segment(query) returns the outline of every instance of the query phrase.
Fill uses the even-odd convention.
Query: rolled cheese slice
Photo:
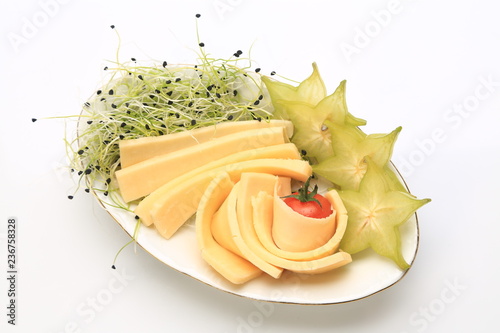
[[[332,214],[324,218],[314,218],[304,216],[290,208],[275,190],[273,206],[273,213],[272,236],[275,244],[282,250],[293,252],[302,252],[316,249],[324,245],[334,235],[336,227],[336,211],[333,205],[334,203],[329,201],[332,206]]]
[[[280,183],[284,179],[284,188],[290,180],[271,174],[251,172],[241,173],[240,179],[232,188],[227,197],[213,217],[210,230],[212,238],[218,245],[237,256],[241,257],[271,276],[278,279],[284,269],[300,273],[315,274],[322,273],[342,266],[351,262],[351,256],[344,252],[324,252],[322,257],[313,257],[309,260],[291,260],[271,252],[261,243],[254,226],[262,224],[272,224],[273,206],[273,196],[276,186],[276,182]],[[345,219],[338,228],[338,233],[333,237],[335,243],[339,243],[345,229]],[[262,223],[258,220],[266,220],[268,222]],[[213,194],[209,193],[203,196],[206,197]],[[291,253],[297,257],[298,252]]]
[[[200,248],[202,257],[207,263],[228,280],[235,284],[241,284],[253,279],[261,275],[262,270],[253,265],[242,257],[230,251],[217,243],[212,236],[211,229],[214,215],[219,209],[231,191],[234,185],[227,173],[221,173],[209,184],[201,201],[197,210],[195,226],[196,230],[197,242]]]
[[[339,246],[347,226],[347,212],[337,192],[330,191],[327,195],[333,203],[333,206],[336,211],[336,231],[332,238],[328,240],[325,244],[317,248],[308,251],[298,252],[287,251],[279,248],[275,243],[272,234],[273,216],[274,196],[264,192],[260,192],[256,197],[252,198],[252,203],[254,211],[253,221],[255,230],[258,237],[263,246],[271,253],[281,258],[299,261],[307,261],[322,258],[332,254],[339,250]]]
[[[291,137],[293,133],[293,125],[290,121],[282,120],[274,120],[264,121],[251,120],[247,121],[225,122],[211,126],[204,127],[191,130],[152,137],[146,137],[135,139],[122,140],[119,142],[120,156],[120,161],[122,168],[124,168],[151,158],[157,156],[162,155],[193,146],[213,139],[247,130],[272,127],[285,127],[287,136]]]
[[[226,200],[227,204],[224,212],[231,236],[231,240],[237,248],[236,252],[267,274],[275,278],[279,278],[283,272],[283,268],[278,267],[272,264],[267,260],[266,256],[262,254],[252,241],[255,241],[255,238],[248,234],[250,228],[253,228],[251,224],[246,226],[239,222],[243,221],[238,217],[237,204],[240,200],[242,192],[248,191],[243,182],[236,183]],[[245,220],[242,223],[249,222]]]
[[[321,258],[304,261],[300,261],[290,260],[276,255],[267,250],[259,240],[254,228],[254,221],[260,212],[255,212],[252,205],[251,198],[260,193],[270,194],[274,192],[275,185],[277,177],[271,174],[249,172],[241,175],[241,179],[233,188],[228,197],[228,221],[232,239],[238,248],[243,257],[275,278],[280,276],[273,274],[276,269],[285,269],[296,272],[312,274],[322,273],[342,266],[351,262],[351,257],[348,253],[342,252],[337,252]],[[263,262],[267,262],[266,266]]]

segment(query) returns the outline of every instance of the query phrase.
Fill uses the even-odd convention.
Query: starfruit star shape
[[[286,109],[290,119],[294,125],[294,133],[291,140],[308,158],[321,160],[333,154],[331,142],[331,133],[325,125],[325,121],[332,116],[327,108],[323,107],[324,101],[320,102],[316,108],[308,104],[297,102],[290,102],[281,100],[277,102]]]
[[[274,118],[289,119],[294,123],[294,134],[291,141],[297,145],[299,149],[307,153],[307,157],[315,161],[320,161],[332,155],[331,138],[329,128],[325,124],[326,119],[341,124],[347,123],[354,126],[360,126],[367,123],[363,120],[355,117],[347,111],[345,91],[346,84],[343,80],[333,94],[326,96],[324,84],[319,74],[316,64],[313,64],[313,73],[296,87],[264,77],[262,78],[270,94],[274,108]]]
[[[401,245],[401,238],[399,227],[403,224],[421,207],[430,201],[430,199],[417,199],[408,193],[391,189],[391,185],[387,182],[387,178],[384,174],[384,168],[379,167],[370,157],[366,157],[367,170],[360,183],[359,190],[341,190],[339,193],[349,214],[347,229],[340,246],[343,251],[354,254],[371,247],[377,253],[394,261],[401,269],[405,270],[410,266],[403,256]]]
[[[266,76],[262,76],[262,80],[266,87],[273,102],[274,110],[274,118],[290,119],[283,105],[274,102],[279,101],[293,101],[300,102],[315,106],[324,98],[326,97],[326,88],[324,82],[321,77],[316,63],[312,63],[313,71],[309,77],[302,81],[297,87],[286,83],[274,80]]]
[[[325,121],[330,130],[332,148],[334,155],[313,166],[313,171],[317,174],[327,179],[341,188],[345,190],[349,189],[354,190],[358,189],[360,183],[367,170],[367,164],[365,158],[368,155],[378,166],[383,167],[387,165],[392,155],[393,148],[396,140],[401,130],[401,126],[397,128],[389,134],[376,134],[364,135],[356,126]]]
[[[351,119],[354,124],[362,123],[352,116],[350,117],[344,102],[345,95],[344,93],[345,85],[341,84],[337,90],[332,94],[324,98],[315,106],[301,102],[280,100],[275,103],[281,105],[286,111],[289,118],[294,124],[294,134],[291,139],[298,147],[298,148],[307,152],[307,156],[317,161],[321,161],[333,155],[334,151],[332,148],[332,131],[328,123],[343,125]],[[358,131],[359,139],[365,135],[362,131]],[[355,126],[357,125],[351,124],[348,126]]]

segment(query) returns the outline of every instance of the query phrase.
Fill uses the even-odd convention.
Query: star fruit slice
[[[401,126],[397,128],[389,134],[371,134],[363,137],[358,133],[359,129],[350,125],[339,125],[329,121],[324,122],[329,128],[331,135],[332,148],[334,155],[313,166],[313,171],[333,183],[339,186],[344,190],[357,190],[362,179],[366,172],[367,165],[364,157],[369,156],[380,167],[386,166],[390,160],[395,142],[401,130]]]
[[[274,102],[281,100],[288,101],[296,101],[314,105],[318,104],[327,94],[325,85],[320,75],[317,64],[312,63],[313,70],[312,74],[297,86],[295,86],[274,80],[269,77],[262,76],[262,80],[266,85],[275,109],[274,113],[274,117],[278,119],[290,119],[283,105]]]
[[[269,77],[262,76],[262,80],[267,88],[275,109],[274,113],[274,117],[278,119],[290,119],[286,107],[281,103],[277,103],[278,101],[299,102],[309,104],[314,107],[324,99],[327,95],[326,87],[319,72],[317,64],[312,63],[313,71],[310,76],[303,81],[297,86],[274,80]],[[335,108],[342,110],[340,113],[345,113],[347,116],[347,122],[357,126],[361,126],[366,124],[365,120],[355,117],[349,113],[347,109],[345,92],[346,82],[344,79],[331,96],[334,100],[335,104]]]
[[[384,176],[388,186],[389,186],[389,189],[398,191],[405,192],[413,196],[413,195],[409,193],[409,192],[403,181],[400,179],[394,166],[391,169],[391,166],[389,162],[384,168]]]
[[[274,102],[277,105],[281,105],[294,125],[294,134],[290,141],[296,144],[299,149],[306,152],[307,156],[317,161],[321,161],[333,155],[334,151],[332,148],[332,134],[328,122],[341,125],[348,124],[352,129],[351,133],[355,138],[360,140],[366,136],[357,126],[363,122],[349,114],[345,105],[345,84],[341,83],[334,93],[324,98],[315,106],[303,102],[279,100]]]
[[[418,199],[407,193],[390,189],[384,169],[378,166],[370,157],[366,157],[367,170],[360,184],[358,191],[350,190],[343,190],[339,193],[348,212],[348,225],[340,246],[343,251],[353,254],[371,247],[377,253],[394,261],[401,269],[405,270],[410,266],[403,256],[399,228],[403,224],[421,207],[430,201],[430,199]]]
[[[325,121],[332,116],[327,108],[322,107],[323,101],[314,108],[312,105],[300,102],[288,102],[282,100],[278,102],[286,109],[290,119],[294,126],[294,134],[290,141],[295,144],[303,154],[310,158],[321,160],[333,154],[330,131],[324,125]]]
[[[344,123],[354,126],[363,126],[367,124],[366,120],[356,117],[349,112],[347,107],[346,98],[346,80],[343,80],[336,89],[332,96],[332,100],[333,98],[332,104],[333,104],[337,114],[344,114]]]

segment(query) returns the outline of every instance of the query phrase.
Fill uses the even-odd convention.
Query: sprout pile
[[[170,65],[166,62],[150,65],[139,65],[134,57],[126,62],[115,62],[105,69],[109,75],[109,81],[101,86],[84,105],[79,120],[77,137],[67,142],[72,171],[79,175],[79,184],[86,180],[86,191],[94,190],[110,197],[116,206],[127,209],[114,193],[118,190],[113,175],[120,167],[119,148],[118,144],[120,140],[163,135],[216,124],[229,121],[254,120],[266,121],[271,118],[272,106],[269,97],[260,80],[259,68],[250,69],[251,60],[239,57],[242,53],[239,49],[230,59],[216,59],[210,57],[204,52],[204,43],[200,43],[199,63],[194,65]],[[248,60],[248,66],[238,66],[241,60]]]

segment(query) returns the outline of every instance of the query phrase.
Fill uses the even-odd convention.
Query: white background
[[[497,324],[500,273],[499,258],[500,115],[500,4],[490,0],[452,0],[286,1],[214,0],[202,1],[84,1],[29,0],[4,2],[0,13],[1,43],[0,197],[0,332],[285,332],[486,332]],[[393,287],[367,299],[347,304],[324,306],[303,306],[255,302],[216,290],[163,265],[140,249],[126,248],[117,261],[119,280],[110,268],[116,251],[130,239],[90,196],[81,190],[72,201],[66,198],[75,188],[67,173],[64,143],[65,121],[40,118],[78,114],[85,99],[99,86],[107,60],[114,60],[117,43],[116,33],[108,27],[114,23],[122,38],[121,57],[184,63],[196,62],[195,14],[200,12],[199,30],[208,52],[217,57],[228,57],[241,48],[245,53],[252,47],[252,57],[265,74],[273,71],[299,81],[310,75],[311,63],[316,61],[330,93],[342,79],[347,79],[348,103],[351,113],[368,120],[367,133],[388,132],[400,125],[404,128],[395,147],[393,161],[400,169],[414,194],[434,200],[419,211],[421,238],[417,259],[407,276]],[[17,326],[7,325],[6,237],[8,216],[18,219],[18,243]],[[98,295],[112,296],[92,307]],[[71,136],[75,123],[67,122],[67,132]]]

